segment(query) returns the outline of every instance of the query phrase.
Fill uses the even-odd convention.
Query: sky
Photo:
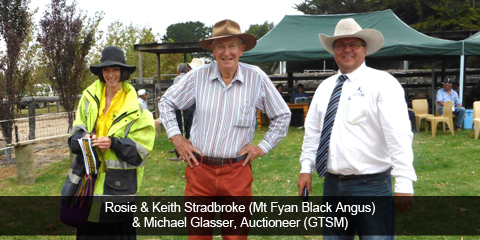
[[[238,1],[224,0],[138,0],[131,1],[107,0],[77,0],[77,8],[87,12],[87,16],[94,16],[95,11],[104,11],[104,17],[99,26],[100,30],[106,30],[108,26],[114,21],[119,20],[126,25],[131,24],[146,27],[152,27],[153,33],[163,36],[166,32],[166,28],[172,24],[190,21],[199,21],[203,23],[207,26],[212,26],[217,22],[226,19],[230,19],[235,21],[240,24],[242,32],[246,31],[252,24],[263,24],[265,21],[272,22],[277,25],[285,15],[304,15],[292,7],[296,4],[300,4],[304,0],[242,0]],[[34,20],[37,25],[41,17],[42,17],[47,5],[52,1],[49,0],[31,0],[30,9],[40,8]],[[67,4],[71,4],[72,0],[67,0]]]

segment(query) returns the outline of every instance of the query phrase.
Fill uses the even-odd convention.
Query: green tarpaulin
[[[318,35],[322,33],[332,36],[336,25],[338,21],[344,18],[354,18],[362,28],[370,28],[378,30],[384,35],[385,41],[383,48],[376,53],[368,57],[375,58],[389,58],[404,59],[448,55],[461,55],[462,47],[462,43],[457,41],[444,40],[427,36],[413,29],[400,20],[391,10],[374,12],[353,14],[321,15],[311,15],[285,16],[278,25],[258,41],[254,49],[244,53],[241,59],[244,62],[300,61],[320,60],[331,59],[332,55],[325,51],[320,43]]]
[[[464,55],[480,55],[480,32],[477,32],[477,33],[468,38],[464,40]]]

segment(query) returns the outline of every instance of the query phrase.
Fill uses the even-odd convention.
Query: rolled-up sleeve
[[[263,79],[262,92],[262,101],[259,101],[262,103],[259,107],[262,112],[265,112],[271,121],[269,128],[263,139],[258,146],[267,154],[271,150],[287,135],[290,122],[291,118],[291,114],[290,110],[278,91],[274,86],[270,79],[266,75]]]

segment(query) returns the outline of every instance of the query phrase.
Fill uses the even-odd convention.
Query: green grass
[[[418,180],[414,185],[416,196],[480,196],[480,154],[478,154],[478,148],[480,141],[475,141],[469,130],[455,131],[455,136],[451,136],[449,132],[444,133],[440,130],[434,140],[430,135],[423,132],[415,134],[413,146],[415,158],[414,163]],[[290,127],[288,135],[278,146],[267,155],[255,160],[253,164],[254,181],[253,186],[253,194],[257,196],[297,196],[297,188],[296,184],[301,166],[298,161],[301,152],[304,130]],[[183,196],[186,181],[182,178],[186,164],[169,161],[175,155],[167,152],[174,148],[163,131],[157,137],[154,148],[146,164],[144,181],[140,195],[145,196]],[[70,165],[69,160],[65,159],[48,167],[37,171],[37,177],[36,184],[32,186],[19,186],[14,178],[0,180],[0,196],[58,196]],[[320,239],[315,236],[252,236],[248,239]],[[428,236],[400,236],[396,239],[461,239],[459,236]],[[313,196],[320,196],[322,192],[322,180],[313,175]],[[167,237],[139,236],[140,239],[186,239],[180,236]],[[266,127],[256,132],[254,143],[260,142],[266,131]],[[59,237],[38,237],[39,239],[72,239],[68,237],[57,236]],[[463,237],[462,239],[480,239],[473,237]],[[9,237],[9,239],[22,239],[22,237]],[[177,174],[177,167],[179,163],[180,174]],[[28,237],[33,239],[37,237]]]

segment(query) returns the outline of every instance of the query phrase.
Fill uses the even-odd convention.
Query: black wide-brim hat
[[[102,73],[102,68],[110,66],[119,66],[126,69],[127,71],[131,73],[135,72],[136,68],[136,66],[127,65],[126,63],[125,56],[124,52],[119,48],[114,46],[108,46],[102,50],[102,56],[100,64],[96,65],[92,65],[91,64],[90,69],[92,73],[98,76]]]

